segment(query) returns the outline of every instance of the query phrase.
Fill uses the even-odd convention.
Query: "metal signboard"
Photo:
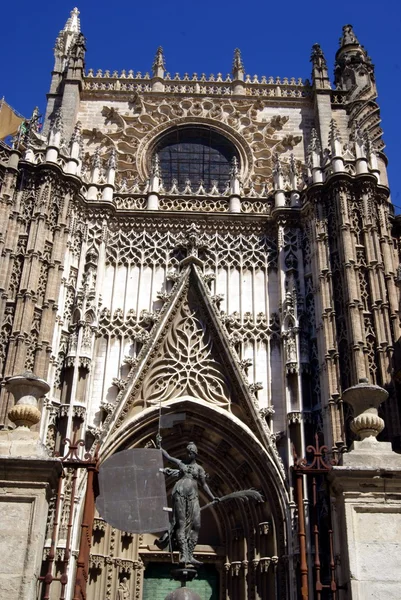
[[[159,470],[163,468],[163,459],[160,449],[131,449],[120,452],[107,459],[99,469],[99,495],[96,500],[96,506],[100,516],[108,523],[119,530],[135,533],[144,533],[161,532],[169,529],[169,521],[167,509],[167,500],[164,474]]]

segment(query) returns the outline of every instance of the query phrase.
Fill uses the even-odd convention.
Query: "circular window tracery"
[[[156,152],[159,158],[162,178],[165,189],[171,188],[174,183],[181,189],[189,183],[194,190],[202,183],[207,192],[215,185],[222,193],[229,182],[232,160],[234,156],[238,158],[238,154],[235,147],[229,140],[212,129],[207,127],[181,127],[168,132],[159,142],[156,148]]]

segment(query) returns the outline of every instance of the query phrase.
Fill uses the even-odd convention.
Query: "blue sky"
[[[335,2],[302,2],[291,0],[286,2],[210,0],[195,2],[188,0],[155,0],[151,2],[88,0],[79,0],[82,33],[87,37],[87,68],[116,70],[150,71],[157,46],[162,45],[165,51],[167,70],[172,73],[230,73],[234,47],[240,47],[247,73],[270,76],[309,78],[311,69],[309,61],[311,46],[316,42],[321,44],[332,74],[335,54],[343,24],[351,23],[360,42],[365,46],[375,65],[386,151],[389,161],[389,175],[393,202],[401,213],[400,143],[401,125],[401,2],[397,0],[339,0]],[[18,0],[13,3],[4,3],[2,10],[2,62],[0,92],[10,104],[25,116],[29,116],[35,104],[44,112],[52,65],[54,41],[74,6],[73,1],[57,0],[37,2]]]

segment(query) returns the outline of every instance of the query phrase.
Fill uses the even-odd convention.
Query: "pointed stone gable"
[[[149,340],[143,347],[123,389],[117,398],[115,408],[104,423],[103,441],[134,415],[147,408],[159,405],[184,396],[196,398],[239,414],[245,423],[269,445],[270,432],[263,413],[259,409],[257,400],[240,366],[240,360],[234,349],[207,287],[198,268],[192,263],[187,266],[176,284],[153,329]]]
[[[188,395],[222,406],[230,405],[230,384],[218,355],[212,333],[208,327],[195,289],[190,286],[186,297],[178,310],[171,327],[166,336],[156,359],[152,364],[149,372],[145,377],[141,392],[141,398],[146,405],[167,401],[181,396]]]

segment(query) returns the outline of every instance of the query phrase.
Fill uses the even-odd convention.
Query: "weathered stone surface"
[[[36,597],[37,578],[40,572],[45,533],[50,492],[55,485],[61,469],[59,460],[46,456],[36,434],[27,430],[17,430],[10,432],[4,431],[0,432],[0,501],[0,597],[9,600],[31,600]]]
[[[372,436],[360,442],[355,442],[352,450],[344,456],[344,466],[334,467],[331,475],[332,481],[332,490],[336,499],[336,512],[339,518],[341,541],[340,545],[348,559],[344,561],[345,569],[343,577],[348,583],[350,591],[350,600],[383,599],[394,599],[400,597],[401,583],[401,574],[399,566],[401,561],[401,456],[392,452],[390,444],[378,442]]]
[[[8,431],[9,430],[0,431],[0,456],[27,457],[34,457],[49,458],[49,456],[46,448],[39,438],[38,432],[33,432],[26,428],[18,428]]]

